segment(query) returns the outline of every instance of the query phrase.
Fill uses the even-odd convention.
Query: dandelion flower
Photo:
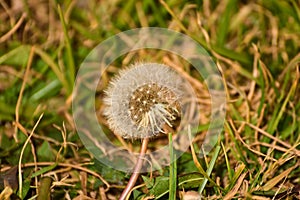
[[[106,107],[104,114],[107,117],[109,126],[115,133],[120,135],[125,138],[130,138],[134,139],[147,138],[151,137],[161,132],[164,133],[163,126],[166,125],[172,127],[175,120],[180,119],[181,115],[181,100],[183,79],[174,71],[166,65],[154,63],[140,63],[121,71],[117,77],[112,80],[106,91],[106,96],[104,100]]]

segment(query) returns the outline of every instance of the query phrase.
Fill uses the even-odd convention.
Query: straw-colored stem
[[[144,158],[144,156],[146,152],[149,139],[148,138],[144,138],[146,139],[143,139],[142,146],[141,148],[139,157],[135,166],[134,170],[126,187],[123,191],[120,197],[120,200],[125,200],[127,196],[128,196],[135,184],[139,175],[143,164]]]

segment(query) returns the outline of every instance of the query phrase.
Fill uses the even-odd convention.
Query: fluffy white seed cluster
[[[107,118],[109,127],[117,134],[118,134],[125,138],[137,139],[154,136],[160,132],[164,132],[163,126],[167,125],[171,127],[173,126],[173,122],[181,117],[181,109],[180,100],[183,80],[177,73],[165,65],[154,63],[143,63],[134,65],[128,69],[122,70],[118,76],[112,80],[106,91],[106,96],[104,100],[106,107],[104,114]]]

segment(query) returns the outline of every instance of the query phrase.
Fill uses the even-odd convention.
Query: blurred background
[[[300,47],[300,0],[279,1],[275,0],[245,1],[241,0],[157,1],[148,0],[142,1],[130,0],[126,1],[68,0],[64,1],[24,0],[0,0],[0,192],[0,199],[117,199],[128,180],[129,174],[116,171],[98,162],[83,146],[76,132],[72,118],[71,100],[76,73],[81,63],[92,49],[107,38],[123,31],[141,27],[157,27],[168,28],[188,35],[204,47],[214,59],[224,79],[227,97],[226,111],[227,115],[223,133],[218,142],[219,151],[213,151],[211,155],[199,160],[192,159],[192,151],[186,152],[177,162],[177,190],[176,195],[178,199],[199,198],[201,194],[203,199],[273,199],[300,199],[300,170],[299,166],[300,146],[300,102],[299,77]],[[136,190],[132,192],[131,199],[168,199],[169,184],[169,168],[150,174],[144,174],[138,181]],[[97,94],[100,98],[108,82],[119,69],[130,63],[126,58],[117,60],[107,71],[103,83],[99,84]],[[197,89],[204,84],[202,78],[195,75],[191,67],[186,63],[181,66]],[[208,130],[208,125],[199,127],[198,134],[194,142],[196,152],[201,151],[197,148],[202,136]],[[135,60],[149,60],[153,54],[150,50],[137,53]],[[133,151],[138,150],[139,144],[132,144],[119,138],[115,138],[119,144],[124,145]],[[154,149],[161,144],[168,142],[165,137],[152,142],[149,149]],[[161,61],[166,62],[185,63],[167,54]],[[204,181],[199,165],[203,168],[212,180]],[[101,109],[102,103],[99,99],[96,106]],[[99,123],[105,124],[105,119],[99,118]]]

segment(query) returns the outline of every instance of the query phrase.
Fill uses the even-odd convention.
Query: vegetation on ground
[[[279,1],[275,0],[244,1],[232,0],[218,1],[214,0],[188,1],[163,0],[127,1],[68,0],[64,1],[14,0],[10,1],[0,0],[0,199],[47,199],[49,195],[53,199],[117,199],[126,185],[130,175],[113,169],[94,159],[81,142],[72,119],[72,90],[78,68],[90,51],[97,45],[109,37],[126,30],[142,27],[157,27],[168,28],[186,34],[201,44],[209,53],[217,64],[223,77],[227,96],[225,125],[217,145],[207,157],[199,159],[192,155],[199,153],[199,146],[208,128],[207,124],[200,126],[192,147],[179,158],[176,163],[159,171],[141,174],[130,199],[167,199],[173,197],[180,199],[197,198],[201,195],[202,199],[300,199],[300,92],[299,88],[300,66],[300,0]],[[203,122],[209,119],[209,95],[203,86],[205,83],[185,61],[169,54],[159,57],[155,55],[155,51],[147,50],[124,56],[107,69],[105,76],[97,90],[97,109],[101,111],[103,92],[109,81],[121,68],[137,61],[154,59],[171,66],[180,66],[197,91],[199,100],[203,105]],[[134,151],[138,151],[140,143],[123,140],[112,135],[110,139]],[[163,144],[168,144],[168,135],[150,141],[149,148],[154,150]],[[105,119],[99,117],[99,122],[105,127]]]

